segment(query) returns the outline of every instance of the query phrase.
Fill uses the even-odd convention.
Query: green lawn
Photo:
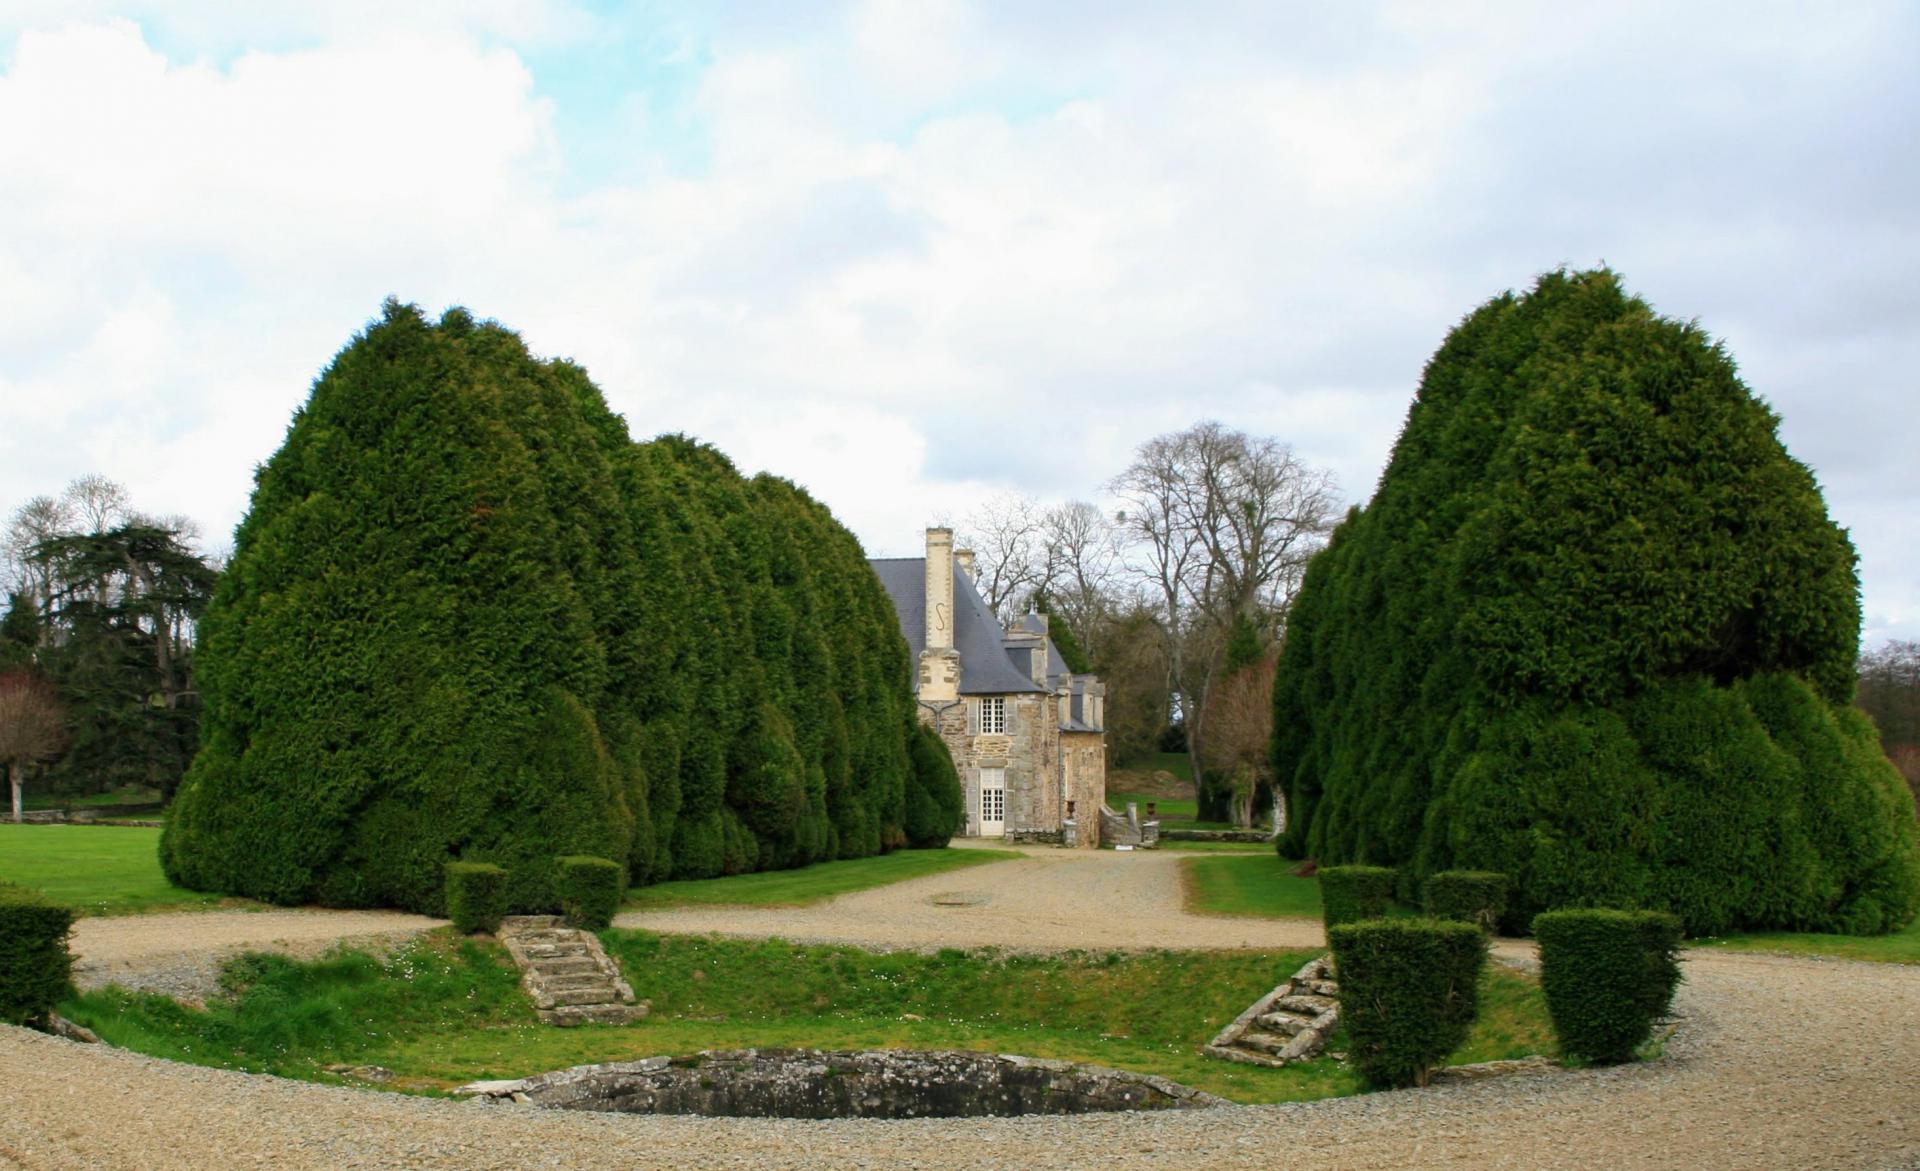
[[[158,910],[203,908],[232,902],[217,895],[192,892],[167,882],[157,860],[158,828],[144,827],[0,824],[0,880],[37,890],[85,915],[139,913]]]
[[[1888,963],[1920,964],[1920,918],[1900,931],[1881,936],[1856,936],[1814,933],[1769,932],[1741,933],[1696,941],[1696,946],[1760,952],[1776,952]]]
[[[957,869],[1021,857],[1014,851],[983,849],[946,849],[938,850],[902,850],[882,856],[815,864],[798,870],[769,871],[722,878],[668,882],[630,889],[625,906],[629,909],[649,909],[693,905],[796,906],[821,902],[839,895]]]
[[[1181,863],[1187,908],[1194,913],[1282,918],[1301,917],[1318,919],[1322,912],[1318,879],[1294,877],[1290,872],[1296,864],[1282,861],[1268,848],[1255,855],[1226,853],[1183,859]]]
[[[199,1012],[163,999],[112,990],[71,998],[59,1010],[116,1045],[179,1060],[329,1081],[328,1063],[377,1064],[397,1073],[394,1088],[432,1093],[475,1079],[524,1076],[573,1065],[728,1047],[957,1048],[1069,1059],[1158,1074],[1244,1103],[1302,1100],[1357,1092],[1357,1078],[1331,1058],[1276,1070],[1205,1059],[1198,1049],[1219,1029],[1313,952],[1172,952],[1017,956],[985,951],[871,953],[852,948],[613,930],[601,937],[654,1012],[631,1026],[558,1029],[538,1025],[499,946],[457,938],[443,928],[379,961],[354,952],[304,964],[275,957],[250,957],[228,965],[227,993]],[[1483,1016],[1456,1060],[1466,1062],[1552,1051],[1550,1028],[1537,984],[1498,965],[1490,965],[1481,987]]]

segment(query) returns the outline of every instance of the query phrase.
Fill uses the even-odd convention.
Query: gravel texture
[[[1079,1166],[1315,1168],[1920,1168],[1920,968],[1714,952],[1690,953],[1677,1006],[1684,1023],[1659,1063],[1596,1071],[1559,1070],[1316,1103],[1152,1114],[950,1120],[813,1122],[600,1116],[414,1098],[190,1067],[0,1027],[0,1168],[454,1168],[835,1167],[1016,1168]],[[1187,916],[1165,916],[1174,869],[1163,858],[1083,855],[1086,869],[1042,857],[902,885],[987,893],[1009,932],[995,939],[993,912],[946,918],[901,889],[850,896],[833,905],[853,926],[836,927],[818,911],[758,911],[759,934],[868,941],[890,923],[898,945],[995,943],[1046,947],[1049,922],[1060,946],[1108,946],[1086,924],[1121,924],[1144,945],[1183,946],[1195,941]],[[1212,945],[1290,946],[1281,925],[1202,920],[1223,932]],[[183,936],[204,916],[165,916]],[[1072,883],[1071,892],[1049,891],[1041,880]],[[727,929],[747,933],[745,921],[727,918]],[[1107,903],[1139,891],[1144,901]],[[660,915],[631,916],[654,927]]]
[[[1324,937],[1318,921],[1192,915],[1183,911],[1180,861],[1202,855],[1172,851],[1083,851],[1023,846],[1021,859],[940,874],[855,893],[813,906],[781,909],[710,907],[626,913],[615,918],[616,926],[667,932],[759,937],[774,934],[793,941],[843,943],[875,948],[932,950],[942,947],[996,947],[1021,951],[1169,949],[1294,948],[1322,946]]]

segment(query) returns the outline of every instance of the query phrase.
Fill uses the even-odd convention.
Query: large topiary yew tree
[[[162,834],[162,865],[181,885],[285,901],[440,909],[445,861],[493,861],[509,869],[509,904],[523,911],[554,906],[552,858],[583,853],[618,860],[636,882],[797,865],[907,844],[911,790],[918,780],[906,644],[855,539],[820,506],[785,480],[743,478],[719,452],[677,436],[637,445],[578,366],[533,358],[515,334],[454,309],[433,325],[411,307],[390,302],[383,317],[337,356],[265,466],[203,629],[196,667],[205,703],[203,743]]]
[[[1860,616],[1854,549],[1827,513],[1813,475],[1781,447],[1775,415],[1738,379],[1731,357],[1696,326],[1659,317],[1605,271],[1547,274],[1528,295],[1501,295],[1463,320],[1433,357],[1373,501],[1351,513],[1309,569],[1292,614],[1275,690],[1275,765],[1292,807],[1284,849],[1322,861],[1398,865],[1411,877],[1462,867],[1505,872],[1514,880],[1510,925],[1548,907],[1599,905],[1674,910],[1696,934],[1751,926],[1880,933],[1910,921],[1920,907],[1913,810],[1866,721],[1851,707]]]

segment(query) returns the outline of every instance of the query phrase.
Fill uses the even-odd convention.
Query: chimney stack
[[[961,571],[972,581],[977,582],[977,576],[974,551],[967,549],[954,550],[953,556],[958,563]]]
[[[951,649],[954,645],[954,562],[952,530],[941,527],[931,527],[926,530],[925,590],[925,648],[930,651]]]

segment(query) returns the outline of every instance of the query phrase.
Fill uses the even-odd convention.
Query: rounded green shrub
[[[1533,920],[1533,931],[1539,943],[1542,986],[1564,1057],[1598,1064],[1628,1061],[1666,1014],[1681,976],[1677,956],[1682,934],[1678,917],[1658,912],[1599,909],[1573,909],[1543,913]]]
[[[1330,926],[1328,932],[1338,976],[1341,1025],[1348,1038],[1349,1060],[1369,1087],[1425,1086],[1432,1072],[1465,1041],[1478,1012],[1478,983],[1488,947],[1485,934],[1469,923],[1430,919],[1373,919]]]
[[[1601,905],[1671,910],[1696,934],[1742,928],[1887,932],[1920,913],[1920,858],[1910,800],[1851,703],[1860,617],[1854,549],[1829,516],[1812,474],[1781,447],[1775,415],[1738,379],[1731,357],[1695,325],[1660,317],[1604,271],[1546,274],[1528,294],[1500,296],[1466,317],[1433,356],[1373,500],[1350,513],[1309,566],[1292,610],[1275,684],[1274,763],[1291,811],[1283,855],[1400,865],[1413,881],[1449,869],[1495,870],[1511,878],[1506,926],[1520,930],[1540,909]]]
[[[504,868],[489,863],[453,862],[445,866],[447,911],[455,930],[463,934],[498,931],[507,909],[508,873]]]
[[[582,929],[597,932],[609,927],[625,893],[625,867],[610,859],[579,855],[561,857],[555,860],[555,885],[562,911],[571,924]]]
[[[55,1005],[68,993],[72,961],[66,942],[75,916],[70,908],[52,903],[33,891],[0,883],[0,1023],[15,1025],[45,1025]]]
[[[1394,869],[1372,866],[1339,866],[1319,869],[1317,873],[1321,892],[1324,924],[1330,929],[1338,924],[1378,918],[1384,915],[1393,898],[1396,876]]]
[[[1473,923],[1490,932],[1494,931],[1506,909],[1508,880],[1503,873],[1461,870],[1435,873],[1427,878],[1424,891],[1426,912],[1433,917]]]

